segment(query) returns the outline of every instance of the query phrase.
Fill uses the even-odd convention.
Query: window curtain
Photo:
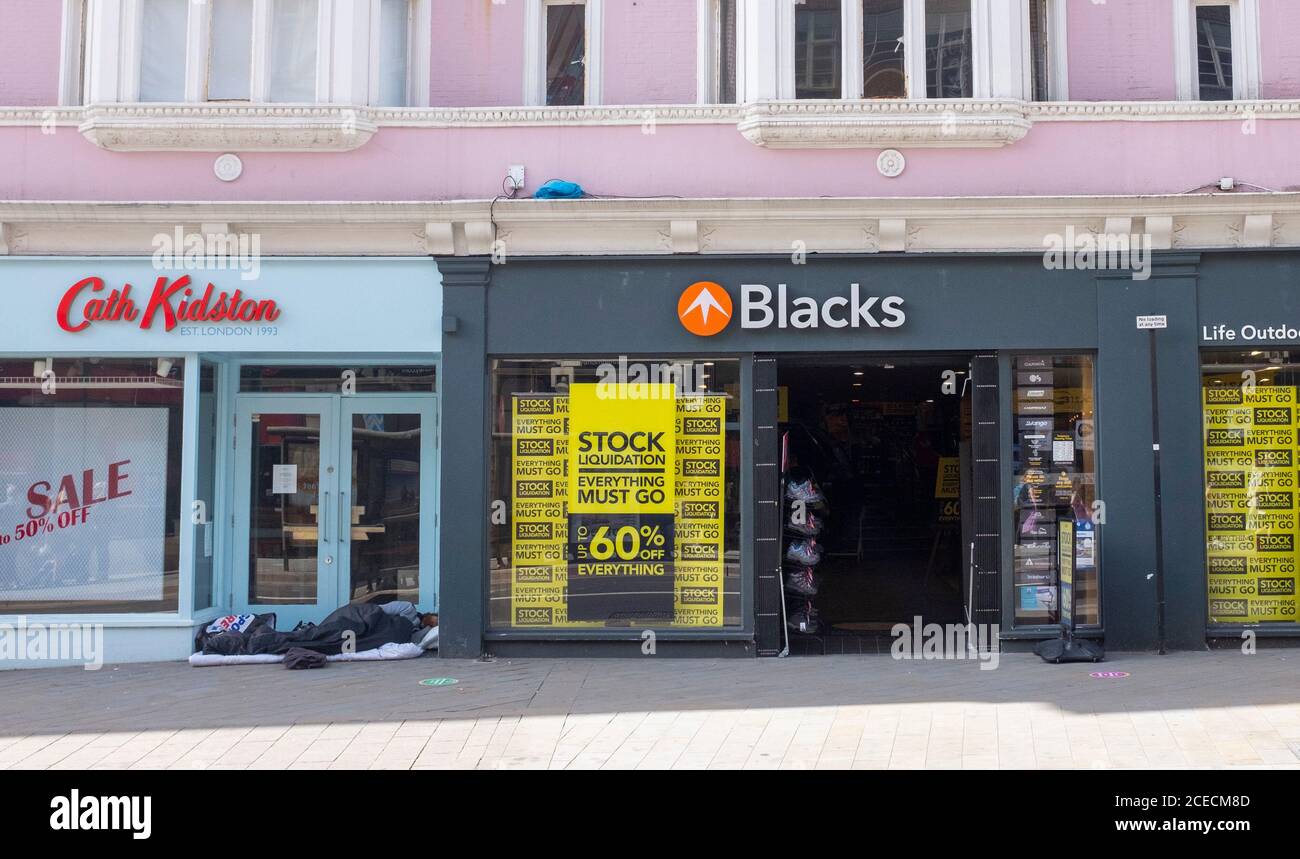
[[[318,23],[318,0],[272,0],[271,47],[269,60],[270,102],[316,102],[317,41]]]
[[[248,100],[251,95],[253,0],[213,0],[211,20],[211,46],[207,95],[208,100]]]
[[[178,102],[184,100],[186,61],[185,51],[189,0],[144,0],[142,7],[142,20],[139,100],[143,102]]]
[[[408,102],[409,36],[410,0],[381,0],[379,51],[379,81],[378,104],[385,106],[405,106]]]

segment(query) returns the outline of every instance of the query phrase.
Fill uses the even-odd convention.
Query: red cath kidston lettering
[[[278,320],[281,311],[274,300],[246,298],[239,288],[232,293],[220,291],[210,281],[200,297],[196,298],[190,275],[184,275],[172,281],[167,276],[159,276],[142,312],[131,298],[132,284],[112,290],[106,298],[91,298],[76,312],[77,301],[88,291],[92,294],[103,292],[107,285],[101,277],[87,277],[72,285],[65,293],[58,306],[57,319],[60,328],[71,333],[82,331],[97,321],[137,321],[140,329],[149,330],[160,315],[165,331],[172,331],[180,322],[260,322]]]
[[[125,482],[129,476],[123,467],[130,464],[130,459],[109,464],[106,494],[101,497],[95,497],[95,473],[93,469],[87,469],[82,472],[79,488],[74,474],[66,474],[59,479],[57,492],[51,494],[51,482],[39,481],[30,486],[27,493],[28,500],[33,506],[28,508],[27,514],[30,519],[39,519],[65,505],[74,510],[132,494],[131,490],[125,488]]]

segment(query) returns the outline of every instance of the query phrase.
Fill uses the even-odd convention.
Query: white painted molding
[[[1153,196],[957,198],[650,199],[640,200],[385,202],[93,203],[57,201],[0,202],[0,220],[10,255],[148,255],[154,235],[179,223],[238,225],[240,230],[258,232],[266,255],[490,255],[496,240],[508,238],[512,255],[788,253],[792,235],[806,242],[808,252],[855,254],[878,252],[1044,252],[1044,238],[1073,228],[1077,234],[1129,229],[1151,234],[1156,249],[1207,249],[1237,247],[1300,247],[1300,194],[1227,193]]]
[[[131,105],[93,105],[85,108],[79,130],[85,138],[99,147],[113,151],[196,151],[200,152],[299,151],[350,151],[367,143],[377,128],[365,107],[305,104],[299,105],[224,104],[218,105],[164,104],[135,104]]]
[[[1273,244],[1274,220],[1272,213],[1263,214],[1249,214],[1244,217],[1241,233],[1241,246],[1254,248],[1269,247]]]
[[[389,108],[342,105],[228,104],[94,104],[87,106],[30,106],[0,107],[0,127],[38,127],[48,121],[57,126],[79,126],[93,114],[104,118],[118,113],[130,116],[137,125],[155,123],[162,132],[174,122],[173,109],[184,108],[187,121],[239,111],[243,122],[263,121],[274,124],[292,120],[303,111],[357,111],[357,118],[381,127],[432,128],[555,127],[642,125],[740,124],[756,108],[778,113],[800,107],[818,113],[810,105],[827,104],[848,116],[878,114],[905,119],[910,115],[922,122],[946,110],[975,116],[992,104],[1002,105],[1006,112],[1032,122],[1170,122],[1300,120],[1300,99],[1204,102],[1168,101],[1138,102],[1025,102],[1007,99],[994,102],[954,101],[950,102],[877,100],[821,103],[797,101],[733,105],[640,105],[552,107],[421,107]]]
[[[1017,142],[1027,134],[1032,124],[1026,117],[1026,103],[973,100],[928,100],[918,101],[834,101],[828,100],[761,103],[747,106],[738,127],[744,137],[756,145],[771,148],[997,147]]]

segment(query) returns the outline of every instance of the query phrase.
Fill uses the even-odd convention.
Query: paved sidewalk
[[[665,659],[445,661],[429,658],[382,664],[333,664],[322,670],[289,672],[277,665],[197,669],[181,663],[0,672],[0,768],[905,768],[1300,767],[1300,650],[1265,650],[1249,658],[1234,652],[1113,656],[1105,665],[1050,666],[1027,654],[1003,654],[999,669],[981,672],[977,662],[899,662],[883,656],[732,660]],[[428,687],[418,681],[440,675],[459,679],[457,686]],[[1097,668],[1131,673],[1124,679],[1091,679]]]

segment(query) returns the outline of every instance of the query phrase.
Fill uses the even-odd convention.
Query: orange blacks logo
[[[680,296],[677,310],[680,322],[686,330],[698,336],[712,336],[723,330],[730,321],[733,310],[731,297],[722,286],[714,282],[702,281],[688,286]]]

